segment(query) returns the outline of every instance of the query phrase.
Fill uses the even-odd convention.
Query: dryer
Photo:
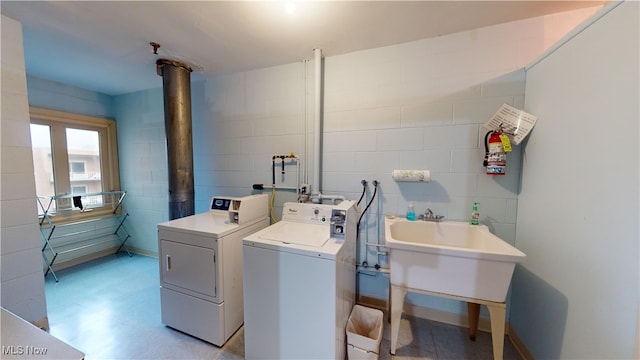
[[[158,224],[158,235],[162,323],[173,328],[221,347],[241,326],[243,321],[242,252],[242,239],[250,234],[268,226],[268,196],[264,194],[237,198],[213,197],[209,212],[185,217]]]
[[[349,314],[355,303],[355,273],[356,209],[353,201],[344,201],[337,205],[285,203],[281,221],[246,237],[243,241],[243,259],[245,359],[345,359],[346,343],[345,329]]]

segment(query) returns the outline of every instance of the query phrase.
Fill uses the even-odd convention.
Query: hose
[[[368,203],[364,210],[358,219],[356,229],[357,233],[356,239],[356,243],[358,243],[360,239],[360,227],[361,221],[364,215],[367,211],[373,202],[376,196],[378,183],[375,179],[372,183],[374,186],[374,191],[372,197]]]
[[[488,146],[488,139],[493,130],[491,130],[487,132],[484,138],[485,156],[483,163],[483,166],[486,167],[488,166],[489,149]]]
[[[361,182],[361,183],[363,187],[362,193],[359,199],[356,204],[356,207],[358,207],[365,195],[367,186],[367,181],[363,179]],[[357,229],[356,240],[356,254],[358,254],[360,253],[359,238],[359,228]],[[363,262],[366,263],[366,262],[367,261]]]
[[[358,220],[357,224],[357,228],[358,234],[359,236],[359,229],[361,221],[362,218],[369,208],[375,198],[377,191],[378,182],[375,180],[372,182],[374,186],[374,191],[372,197],[365,208]]]
[[[363,186],[362,194],[361,195],[359,199],[356,204],[356,206],[359,206],[360,203],[364,197],[366,190],[367,181],[366,180],[362,180],[361,183]]]

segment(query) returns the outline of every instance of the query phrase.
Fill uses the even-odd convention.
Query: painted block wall
[[[263,184],[270,189],[272,181],[272,155],[294,153],[302,158],[302,167],[310,169],[312,159],[306,149],[312,146],[311,130],[313,117],[313,64],[301,62],[263,69],[221,76],[205,81],[202,95],[202,116],[193,117],[194,141],[194,170],[196,174],[196,211],[205,211],[211,196],[217,195],[243,196],[252,193],[252,184]],[[281,175],[281,163],[277,162],[276,185],[296,186],[296,166],[285,165],[285,175]],[[286,201],[296,201],[295,192],[279,190],[276,194],[276,213],[281,212],[281,204]]]
[[[313,62],[303,62],[216,77],[202,82],[192,82],[192,102],[196,212],[205,211],[212,195],[244,196],[252,192],[251,185],[255,183],[271,184],[271,155],[294,152],[302,157],[303,169],[308,171],[307,178],[312,179],[311,164],[313,103]],[[412,126],[423,132],[419,113],[438,118],[445,110],[450,112],[442,124],[454,125],[452,98],[468,96],[467,102],[458,102],[456,125],[476,133],[478,138],[459,140],[453,153],[458,158],[482,153],[479,125],[505,100],[517,105],[522,103],[523,73],[518,70],[569,29],[554,30],[565,16],[574,25],[594,12],[586,10],[533,19],[499,28],[483,30],[486,39],[497,37],[493,45],[476,42],[473,52],[487,45],[489,54],[506,41],[511,47],[510,64],[505,67],[503,59],[490,66],[497,72],[479,68],[468,69],[476,79],[459,80],[452,76],[437,76],[428,83],[431,88],[442,88],[442,102],[429,110],[419,103],[437,102],[437,94],[425,95],[425,89],[402,100],[415,105],[404,105],[405,117],[404,132],[412,133]],[[122,187],[128,191],[128,203],[134,235],[130,243],[139,250],[156,253],[155,224],[168,219],[166,207],[166,152],[162,92],[160,88],[115,97],[114,103],[120,139],[119,145]],[[355,57],[378,56],[379,52],[395,52],[394,47],[334,59],[329,56],[325,59],[325,67],[332,66],[337,72],[331,80],[331,68],[327,70],[325,87],[335,89],[325,95],[325,110],[328,142],[324,144],[323,167],[328,169],[323,178],[329,188],[323,186],[323,193],[341,193],[350,198],[358,198],[362,189],[358,183],[367,175],[370,182],[377,173],[389,186],[388,165],[381,169],[379,155],[387,156],[393,144],[378,153],[368,150],[372,131],[384,130],[371,127],[369,132],[353,129],[345,136],[335,127],[341,118],[361,107],[362,117],[377,116],[383,124],[385,111],[399,111],[400,105],[393,105],[393,87],[381,88],[385,103],[379,105],[381,110],[347,96],[341,106],[338,102],[340,84],[353,81],[352,74],[342,81],[340,72],[358,72]],[[417,188],[412,184],[406,184],[408,189],[426,189],[431,185],[438,211],[446,212],[450,218],[465,218],[473,196],[465,192],[468,187],[476,189],[478,180],[486,182],[486,178],[478,177],[479,161],[470,164],[457,160],[451,172],[470,174],[455,177],[448,186],[457,188],[456,202],[450,205],[442,194],[444,190],[436,183]],[[397,47],[407,56],[441,52],[439,61],[446,63],[449,59],[443,55],[473,42],[476,31],[407,44]],[[513,193],[496,201],[489,196],[483,203],[485,219],[489,219],[493,229],[502,231],[512,242],[516,202]],[[443,178],[450,160],[447,154],[442,158],[437,150],[439,144],[432,142],[423,151],[404,151],[399,166],[428,166]],[[350,173],[348,187],[338,173],[356,161],[356,152],[339,150],[333,145],[341,136],[347,137],[354,148],[365,149],[357,155],[359,169]],[[517,181],[518,155],[513,155],[515,170],[503,181],[512,193]],[[279,214],[281,202],[297,200],[294,193],[283,191],[277,193],[275,214]],[[363,81],[385,83],[394,73],[368,73]],[[294,167],[287,167],[287,176],[277,179],[277,184],[295,185]],[[361,82],[348,92],[364,90],[362,96],[378,90]],[[397,193],[392,199],[394,212],[403,212]],[[419,161],[425,152],[432,154],[428,165]],[[458,67],[468,66],[474,62],[468,57],[466,64],[458,59]],[[479,55],[461,52],[455,55],[462,58]],[[427,206],[426,194],[422,194],[421,207]],[[400,63],[396,63],[395,75],[401,74]],[[481,111],[470,116],[479,102]],[[412,60],[413,71],[419,67],[417,60]],[[398,158],[400,150],[395,149],[392,157]],[[493,185],[482,183],[481,190]],[[378,65],[368,65],[372,72]],[[376,231],[374,214],[372,231]],[[459,145],[466,140],[472,145]],[[413,76],[405,70],[405,78]],[[369,188],[366,201],[372,195]],[[368,218],[364,227],[370,228]]]
[[[524,149],[522,188],[518,201],[517,246],[528,255],[526,262],[516,270],[512,294],[511,324],[536,359],[637,359],[640,273],[639,193],[640,139],[639,85],[640,73],[639,25],[640,3],[627,0],[526,71],[526,107],[538,116],[539,120]]]
[[[516,70],[514,54],[496,53],[507,62],[495,62],[495,67],[478,69],[468,53],[441,49],[439,44],[480,51],[487,44],[474,44],[467,33],[438,41],[426,41],[324,58],[324,123],[322,149],[322,192],[357,200],[361,190],[360,180],[381,182],[377,198],[363,222],[364,240],[384,242],[384,235],[378,227],[384,214],[403,213],[408,201],[414,201],[420,212],[428,207],[450,219],[466,220],[473,201],[481,201],[483,222],[508,241],[514,242],[519,166],[518,148],[511,156],[508,175],[497,179],[486,177],[481,166],[484,153],[481,126],[504,102],[522,108],[524,87],[524,70]],[[194,121],[200,130],[194,133],[210,135],[211,143],[200,143],[195,139],[197,179],[206,186],[195,193],[248,193],[253,183],[271,183],[271,155],[295,152],[308,167],[312,159],[305,145],[305,137],[311,144],[312,138],[305,134],[305,118],[309,130],[313,104],[311,63],[307,68],[301,63],[215,78],[207,82],[208,117]],[[433,182],[426,184],[396,184],[391,179],[391,170],[404,168],[431,169]],[[361,277],[361,294],[386,299],[388,279],[375,273]],[[437,71],[435,75],[422,75],[424,67],[440,68],[453,59],[460,62],[459,57],[468,61],[460,70]],[[366,258],[370,265],[380,264],[387,268],[387,256],[376,258],[373,247]],[[295,200],[293,193],[277,192],[276,203]],[[458,311],[458,303],[433,298],[432,302],[448,305],[450,311]],[[300,97],[300,89],[307,88],[307,106]],[[369,187],[366,200],[371,199],[373,187]],[[415,296],[411,295],[408,301],[417,301]],[[361,262],[367,256],[361,252]]]
[[[130,245],[140,252],[157,256],[158,251],[157,240],[157,224],[168,220],[168,176],[166,142],[164,122],[164,109],[162,88],[154,89],[114,97],[115,113],[117,119],[118,143],[121,188],[127,191],[127,196],[125,204],[130,216],[127,228],[131,235]]]
[[[566,25],[555,15],[552,22],[543,17],[490,27],[462,33],[337,56],[324,56],[324,119],[322,137],[322,193],[343,195],[356,201],[360,195],[362,179],[380,181],[378,196],[364,220],[363,238],[371,242],[384,241],[381,225],[384,214],[403,214],[409,201],[414,201],[419,212],[428,208],[453,220],[467,220],[473,201],[480,201],[481,222],[507,241],[514,243],[520,172],[520,148],[510,155],[508,176],[497,178],[484,175],[482,166],[484,130],[480,127],[504,102],[522,108],[524,104],[524,67],[567,31]],[[196,198],[203,204],[214,193],[246,194],[254,183],[270,184],[271,155],[294,152],[300,155],[305,166],[311,162],[311,121],[313,110],[313,62],[293,64],[212,78],[205,82],[205,116],[194,119],[195,139]],[[427,184],[399,184],[391,181],[391,170],[405,168],[432,170],[432,182]],[[388,278],[374,272],[373,276],[360,276],[360,290],[362,294],[384,299],[387,295]],[[457,313],[467,312],[464,305],[452,301],[409,295],[407,302]],[[371,249],[366,258],[370,266],[379,261],[384,268],[388,262],[385,256],[378,257]],[[279,192],[275,204],[295,200],[295,195]],[[373,188],[369,187],[366,201],[371,197]],[[562,29],[553,28],[556,23],[563,23]],[[566,17],[576,20],[574,12]]]
[[[113,97],[109,95],[68,85],[53,81],[33,76],[27,75],[27,84],[30,106],[79,114],[110,119],[114,119],[114,114]]]
[[[40,237],[35,199],[35,186],[30,134],[27,88],[22,37],[22,27],[20,23],[3,15],[1,19],[1,100],[2,104],[0,122],[1,153],[0,186],[0,275],[0,304],[8,310],[29,321],[46,325],[46,305],[40,248]]]

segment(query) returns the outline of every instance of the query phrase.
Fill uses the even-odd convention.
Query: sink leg
[[[399,332],[400,322],[403,310],[403,306],[404,302],[407,292],[406,288],[394,286],[392,284],[391,289],[391,346],[390,351],[392,355],[395,355],[396,351]]]
[[[390,324],[391,322],[391,295],[392,287],[390,283],[389,284],[388,290],[388,294],[387,313],[387,320]]]
[[[469,302],[467,302],[468,310],[468,318],[470,334],[470,340],[475,342],[477,333],[479,319],[480,309],[480,304]]]
[[[505,318],[506,308],[504,303],[487,304],[488,309],[489,309],[491,326],[494,360],[499,360],[503,359],[504,336],[505,330]]]

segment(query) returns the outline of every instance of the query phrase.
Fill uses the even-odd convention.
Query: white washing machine
[[[355,303],[355,273],[356,209],[353,201],[344,201],[337,205],[284,203],[282,220],[245,238],[243,242],[243,270],[245,331],[245,359],[345,359],[346,341],[345,329],[349,314]]]
[[[250,234],[268,226],[268,196],[264,194],[238,198],[214,197],[209,212],[190,216],[158,224],[161,304],[162,322],[168,326],[221,347],[243,324],[242,252],[242,239]]]

